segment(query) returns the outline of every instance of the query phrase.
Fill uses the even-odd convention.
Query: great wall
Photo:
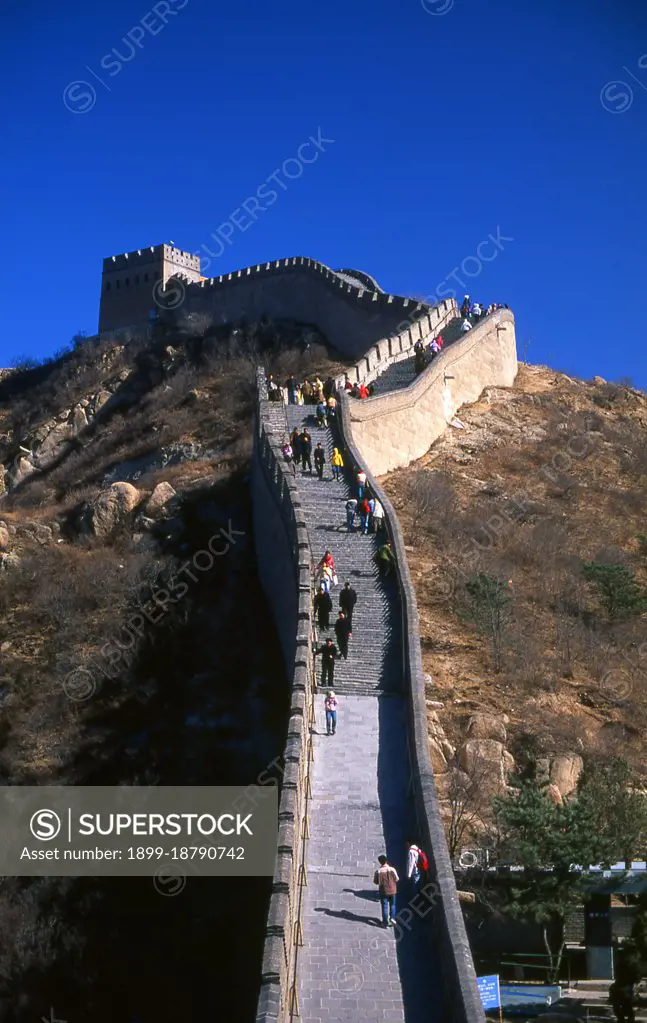
[[[348,487],[288,473],[280,450],[287,432],[307,418],[309,409],[268,401],[263,374],[259,374],[252,484],[255,539],[261,580],[273,611],[292,691],[280,802],[277,858],[267,921],[257,1023],[340,1020],[483,1023],[484,1016],[440,814],[428,746],[426,705],[416,601],[398,518],[375,477],[421,456],[446,428],[462,404],[476,400],[486,386],[511,386],[517,371],[514,318],[510,310],[497,311],[457,338],[414,380],[411,366],[413,346],[457,325],[458,310],[452,298],[435,307],[383,292],[369,275],[351,269],[335,271],[315,260],[297,256],[254,266],[212,279],[201,278],[198,258],[167,245],[105,259],[101,299],[100,332],[138,328],[149,320],[152,286],[157,308],[207,314],[215,324],[265,316],[290,319],[314,326],[338,351],[356,360],[348,375],[353,382],[385,381],[374,397],[357,402],[340,389],[336,427],[310,431],[331,453],[333,441],[345,449],[347,472],[361,465],[385,509],[387,530],[397,562],[395,585],[385,586],[373,565],[374,538],[351,537],[340,527]],[[317,634],[312,611],[312,569],[326,546],[335,553],[340,577],[351,578],[360,595],[352,658],[335,676],[341,703],[340,733],[332,743],[321,734],[322,703],[313,654]],[[429,853],[431,886],[407,906],[400,900],[398,935],[369,926],[377,908],[365,905],[377,854],[383,851],[401,865],[406,834],[413,832]]]

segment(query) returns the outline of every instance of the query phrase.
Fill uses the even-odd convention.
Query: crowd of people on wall
[[[461,329],[464,333],[469,330],[482,319],[501,309],[509,309],[508,304],[494,303],[486,306],[478,302],[472,302],[469,295],[466,294],[460,308],[460,315],[462,319]]]

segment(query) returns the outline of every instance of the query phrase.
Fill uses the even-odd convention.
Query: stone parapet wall
[[[395,332],[379,340],[344,374],[337,379],[337,386],[341,388],[347,375],[351,383],[369,383],[376,379],[391,365],[409,358],[417,341],[422,341],[425,345],[442,331],[450,321],[458,317],[459,311],[454,299],[448,299],[411,319],[406,320],[397,325]]]
[[[428,742],[424,675],[420,643],[420,632],[416,596],[409,570],[403,537],[395,511],[364,459],[354,440],[351,425],[351,407],[359,403],[339,392],[339,422],[345,449],[345,461],[348,472],[362,467],[367,474],[369,485],[385,508],[385,522],[396,560],[397,581],[401,599],[405,696],[407,704],[409,762],[416,806],[417,830],[422,846],[428,853],[431,879],[436,885],[434,910],[425,917],[434,928],[443,966],[443,984],[444,1018],[450,1023],[486,1023],[476,981],[476,976],[457,891],[439,806]]]
[[[444,431],[461,406],[476,401],[486,386],[512,387],[517,373],[517,360],[514,315],[508,310],[499,310],[480,322],[461,339],[444,351],[407,387],[361,400],[350,400],[348,407],[347,438],[354,443],[374,475],[379,476],[421,457]]]
[[[350,283],[324,264],[306,257],[292,257],[246,268],[238,271],[185,286],[184,300],[176,307],[175,312],[207,312],[217,324],[243,319],[258,319],[263,316],[296,320],[317,328],[341,353],[357,358],[378,339],[403,329],[403,325],[409,322],[414,330],[418,319],[429,314],[431,307],[415,300],[386,293],[380,290]]]
[[[260,994],[257,1009],[256,1023],[288,1023],[294,982],[306,840],[311,758],[311,726],[314,719],[314,629],[311,592],[312,558],[304,516],[298,497],[295,479],[287,470],[281,451],[281,438],[275,436],[269,424],[267,393],[264,375],[260,370],[252,480],[255,543],[261,581],[270,602],[281,641],[287,673],[292,683],[290,713],[283,759],[283,776],[280,800],[276,864],[268,913],[262,965]]]

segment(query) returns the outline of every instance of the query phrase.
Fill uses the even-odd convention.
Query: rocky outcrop
[[[10,540],[9,533],[8,529],[5,522],[0,521],[0,551],[5,551],[8,549]]]
[[[157,519],[162,517],[168,512],[174,509],[174,505],[177,504],[177,494],[173,487],[167,482],[160,482],[154,489],[151,495],[144,506],[144,515],[151,519]]]
[[[504,720],[491,714],[479,712],[474,714],[469,720],[467,728],[467,734],[468,738],[479,739],[492,739],[505,745],[507,738],[507,734]]]
[[[491,795],[503,794],[507,787],[507,774],[509,770],[509,762],[504,757],[505,748],[501,742],[491,739],[468,739],[459,750],[458,761],[461,768],[471,780],[475,781],[481,789]]]
[[[98,538],[108,538],[125,526],[132,512],[140,501],[142,496],[140,491],[130,484],[125,482],[116,482],[100,493],[91,503],[87,509],[84,518],[84,528]]]
[[[578,782],[583,770],[583,761],[581,756],[577,754],[569,754],[556,757],[552,760],[550,770],[550,781],[557,789],[562,797],[567,797],[577,789]]]

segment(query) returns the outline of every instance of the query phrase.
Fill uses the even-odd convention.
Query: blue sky
[[[527,358],[584,376],[629,377],[647,388],[642,291],[646,276],[645,203],[647,140],[647,3],[637,0],[350,0],[217,3],[212,0],[171,0],[163,4],[22,0],[4,10],[0,68],[6,157],[0,170],[5,232],[0,256],[4,298],[0,366],[25,353],[40,357],[66,344],[77,330],[96,331],[102,257],[169,240],[190,251],[211,247],[209,275],[288,255],[309,255],[334,266],[363,268],[396,294],[429,296],[441,285],[486,301],[507,301],[516,313],[519,349],[528,341]],[[251,219],[238,212],[227,245],[211,237],[264,184],[278,195]],[[317,149],[299,147],[318,135],[328,140]],[[294,163],[299,152],[313,161]]]

